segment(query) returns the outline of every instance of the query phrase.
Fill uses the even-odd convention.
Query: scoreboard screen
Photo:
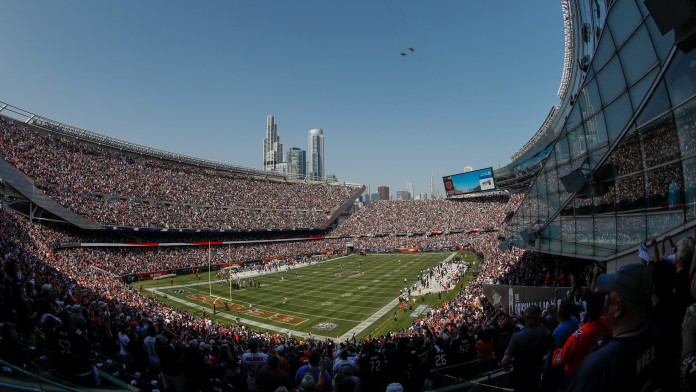
[[[487,168],[443,177],[443,181],[447,197],[448,196],[452,196],[495,189],[495,185],[492,167]]]

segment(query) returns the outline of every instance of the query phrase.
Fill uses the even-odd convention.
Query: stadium
[[[474,192],[456,192],[458,175],[451,176],[447,199],[360,203],[365,185],[324,179],[308,180],[174,153],[109,137],[0,102],[0,228],[3,262],[0,350],[3,369],[0,385],[7,390],[97,390],[170,391],[275,390],[253,374],[273,362],[290,377],[291,389],[359,390],[521,390],[521,371],[533,377],[533,390],[582,390],[566,365],[551,366],[553,349],[564,349],[564,340],[549,346],[534,366],[524,362],[522,353],[509,362],[513,337],[529,318],[543,316],[549,332],[571,318],[582,321],[600,272],[619,275],[627,265],[639,263],[651,266],[654,296],[674,304],[667,313],[651,314],[665,345],[659,363],[644,359],[645,369],[665,376],[643,384],[670,390],[677,385],[693,385],[694,375],[679,368],[690,360],[691,324],[681,324],[692,297],[692,239],[696,215],[696,55],[694,49],[696,5],[690,0],[674,1],[688,10],[678,14],[664,2],[627,0],[599,2],[563,0],[565,60],[557,101],[535,134]],[[314,386],[296,378],[303,366],[320,369]],[[601,296],[605,313],[622,300]],[[613,380],[633,387],[644,381],[641,377]]]

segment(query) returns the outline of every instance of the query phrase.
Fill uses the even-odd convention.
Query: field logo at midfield
[[[338,324],[325,322],[326,323],[321,323],[316,325],[313,327],[314,329],[325,330],[332,330],[336,328]]]
[[[219,298],[214,298],[199,294],[191,294],[186,297],[192,300],[202,302],[210,305],[214,305],[222,310],[226,302],[230,311],[244,313],[249,316],[266,319],[280,323],[296,326],[308,320],[309,319],[294,316],[281,314],[276,312],[272,312],[259,309],[252,308],[238,304],[229,302]]]

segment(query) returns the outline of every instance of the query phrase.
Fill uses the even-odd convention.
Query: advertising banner
[[[484,284],[483,289],[486,298],[493,306],[497,308],[501,307],[511,314],[515,314],[520,315],[525,308],[531,305],[537,305],[543,310],[554,298],[554,292],[558,288],[557,296],[559,305],[561,299],[567,297],[572,287],[542,287],[520,286],[506,285]]]

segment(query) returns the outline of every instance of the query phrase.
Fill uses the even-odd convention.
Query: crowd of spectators
[[[85,262],[120,276],[141,272],[168,270],[218,264],[243,263],[272,258],[288,258],[323,253],[338,254],[346,251],[346,239],[350,238],[353,249],[374,252],[386,252],[404,248],[433,249],[446,249],[460,247],[473,241],[484,240],[492,245],[485,250],[495,249],[496,240],[494,235],[483,236],[483,231],[492,231],[505,224],[505,219],[521,200],[520,194],[504,199],[500,197],[458,201],[444,200],[377,202],[353,215],[323,237],[314,236],[312,240],[292,241],[292,236],[279,234],[262,237],[246,236],[237,244],[205,246],[147,247],[81,247],[61,249],[56,254],[59,258]],[[100,243],[118,242],[112,234],[69,235],[60,232],[57,244],[88,242]],[[200,237],[194,239],[176,235],[163,235],[155,238],[151,235],[146,242],[201,242]],[[387,218],[390,224],[380,226],[386,231],[373,234],[374,226],[362,224]],[[285,242],[253,242],[254,239],[285,239]],[[449,223],[434,227],[430,222],[441,218]],[[466,231],[453,223],[458,218],[466,223]],[[408,214],[426,219],[395,219]],[[491,221],[488,217],[489,213],[496,217],[497,221]],[[123,242],[135,242],[130,238]],[[224,240],[221,236],[214,240]]]
[[[41,225],[0,209],[0,345],[4,360],[21,367],[29,362],[46,366],[66,379],[84,386],[99,384],[97,368],[118,363],[109,372],[142,390],[274,390],[281,385],[289,390],[366,390],[421,390],[432,378],[430,372],[453,364],[474,363],[479,372],[514,363],[511,387],[540,387],[542,371],[549,390],[581,388],[572,373],[586,374],[581,361],[566,367],[564,353],[576,327],[601,320],[601,308],[618,320],[619,307],[637,315],[628,322],[608,324],[601,330],[617,338],[626,332],[615,329],[641,320],[643,308],[623,304],[637,300],[623,294],[624,287],[602,286],[600,266],[552,256],[542,256],[515,248],[505,251],[499,249],[499,236],[524,196],[520,194],[509,197],[485,197],[462,200],[378,201],[359,211],[321,238],[303,241],[261,242],[210,247],[194,246],[129,248],[107,247],[57,248],[56,243],[81,242],[89,236]],[[248,261],[345,251],[347,238],[356,250],[390,251],[401,248],[465,248],[478,254],[477,268],[470,283],[456,287],[457,295],[414,321],[409,327],[380,336],[340,342],[251,330],[242,325],[222,325],[203,316],[175,310],[123,283],[117,275],[218,263],[246,262],[246,268],[264,268]],[[0,122],[0,150],[7,161],[42,185],[45,191],[74,211],[102,222],[143,223],[160,227],[204,227],[209,220],[226,227],[255,228],[270,223],[282,228],[314,222],[307,212],[325,214],[350,199],[354,187],[260,179],[125,154],[31,130],[3,118]],[[671,350],[655,350],[664,378],[648,380],[671,389],[678,379],[679,355],[673,336],[693,299],[691,284],[694,239],[684,239],[662,258],[657,250],[652,265],[621,273],[644,276],[647,267],[653,276],[647,292],[654,295],[651,317],[664,340],[671,338]],[[530,307],[521,315],[490,305],[483,292],[483,284],[574,287],[559,307],[555,297],[542,308]],[[696,363],[696,333],[696,320],[683,328],[685,363]],[[650,172],[646,180],[662,190],[669,179],[668,166]],[[639,377],[629,382],[643,382],[656,371],[654,358],[644,358]],[[244,218],[231,222],[214,211],[249,212],[257,226]],[[608,287],[613,289],[597,298],[591,291]],[[684,381],[693,383],[686,365]],[[524,350],[534,340],[535,350]],[[603,363],[592,355],[592,365]]]
[[[384,233],[427,233],[459,230],[478,229],[485,227],[492,227],[503,221],[508,196],[487,196],[459,201],[443,199],[429,200],[380,200],[372,203],[355,213],[332,232],[337,235],[362,235]]]
[[[31,359],[30,347],[44,347],[49,354],[43,361],[50,362],[65,377],[77,383],[93,383],[92,365],[114,360],[125,366],[118,376],[142,389],[188,390],[193,387],[212,391],[213,385],[242,389],[253,386],[249,377],[257,369],[241,360],[247,352],[267,355],[265,362],[288,370],[289,390],[296,387],[312,390],[310,384],[324,385],[325,391],[345,385],[362,382],[362,390],[384,390],[387,384],[398,383],[406,390],[420,390],[428,378],[430,369],[475,361],[478,371],[491,370],[505,355],[511,338],[525,321],[522,315],[511,314],[488,303],[482,290],[483,283],[544,285],[549,286],[587,285],[583,275],[588,269],[578,270],[566,260],[540,258],[519,250],[500,251],[496,233],[467,233],[468,249],[476,252],[480,262],[473,280],[466,286],[461,286],[455,298],[427,312],[426,316],[415,320],[410,328],[363,340],[342,342],[320,341],[299,337],[294,338],[265,331],[254,331],[238,325],[221,325],[200,316],[174,310],[152,298],[143,296],[78,252],[69,258],[54,250],[52,244],[74,237],[3,211],[0,215],[4,279],[3,292],[3,345],[23,347],[8,358],[9,362],[22,363]],[[82,345],[108,355],[100,360],[61,362],[66,353],[58,354],[59,327],[69,332],[79,328],[89,339]],[[322,353],[329,358],[342,358],[356,365],[339,371],[317,359]],[[309,379],[295,377],[304,365],[306,371],[324,368],[328,373]],[[543,313],[552,327],[559,322],[551,300]],[[578,320],[583,307],[583,296],[573,297],[573,312]],[[388,365],[377,374],[370,374],[370,361],[383,361]],[[404,237],[414,241],[441,236],[421,236]],[[89,372],[90,377],[78,377]]]
[[[268,228],[324,227],[329,214],[355,196],[356,187],[337,183],[321,183],[257,177],[246,174],[181,164],[82,142],[58,136],[25,124],[15,124],[12,119],[0,116],[0,153],[4,159],[33,180],[41,189],[58,203],[101,224],[111,226],[231,229]]]

